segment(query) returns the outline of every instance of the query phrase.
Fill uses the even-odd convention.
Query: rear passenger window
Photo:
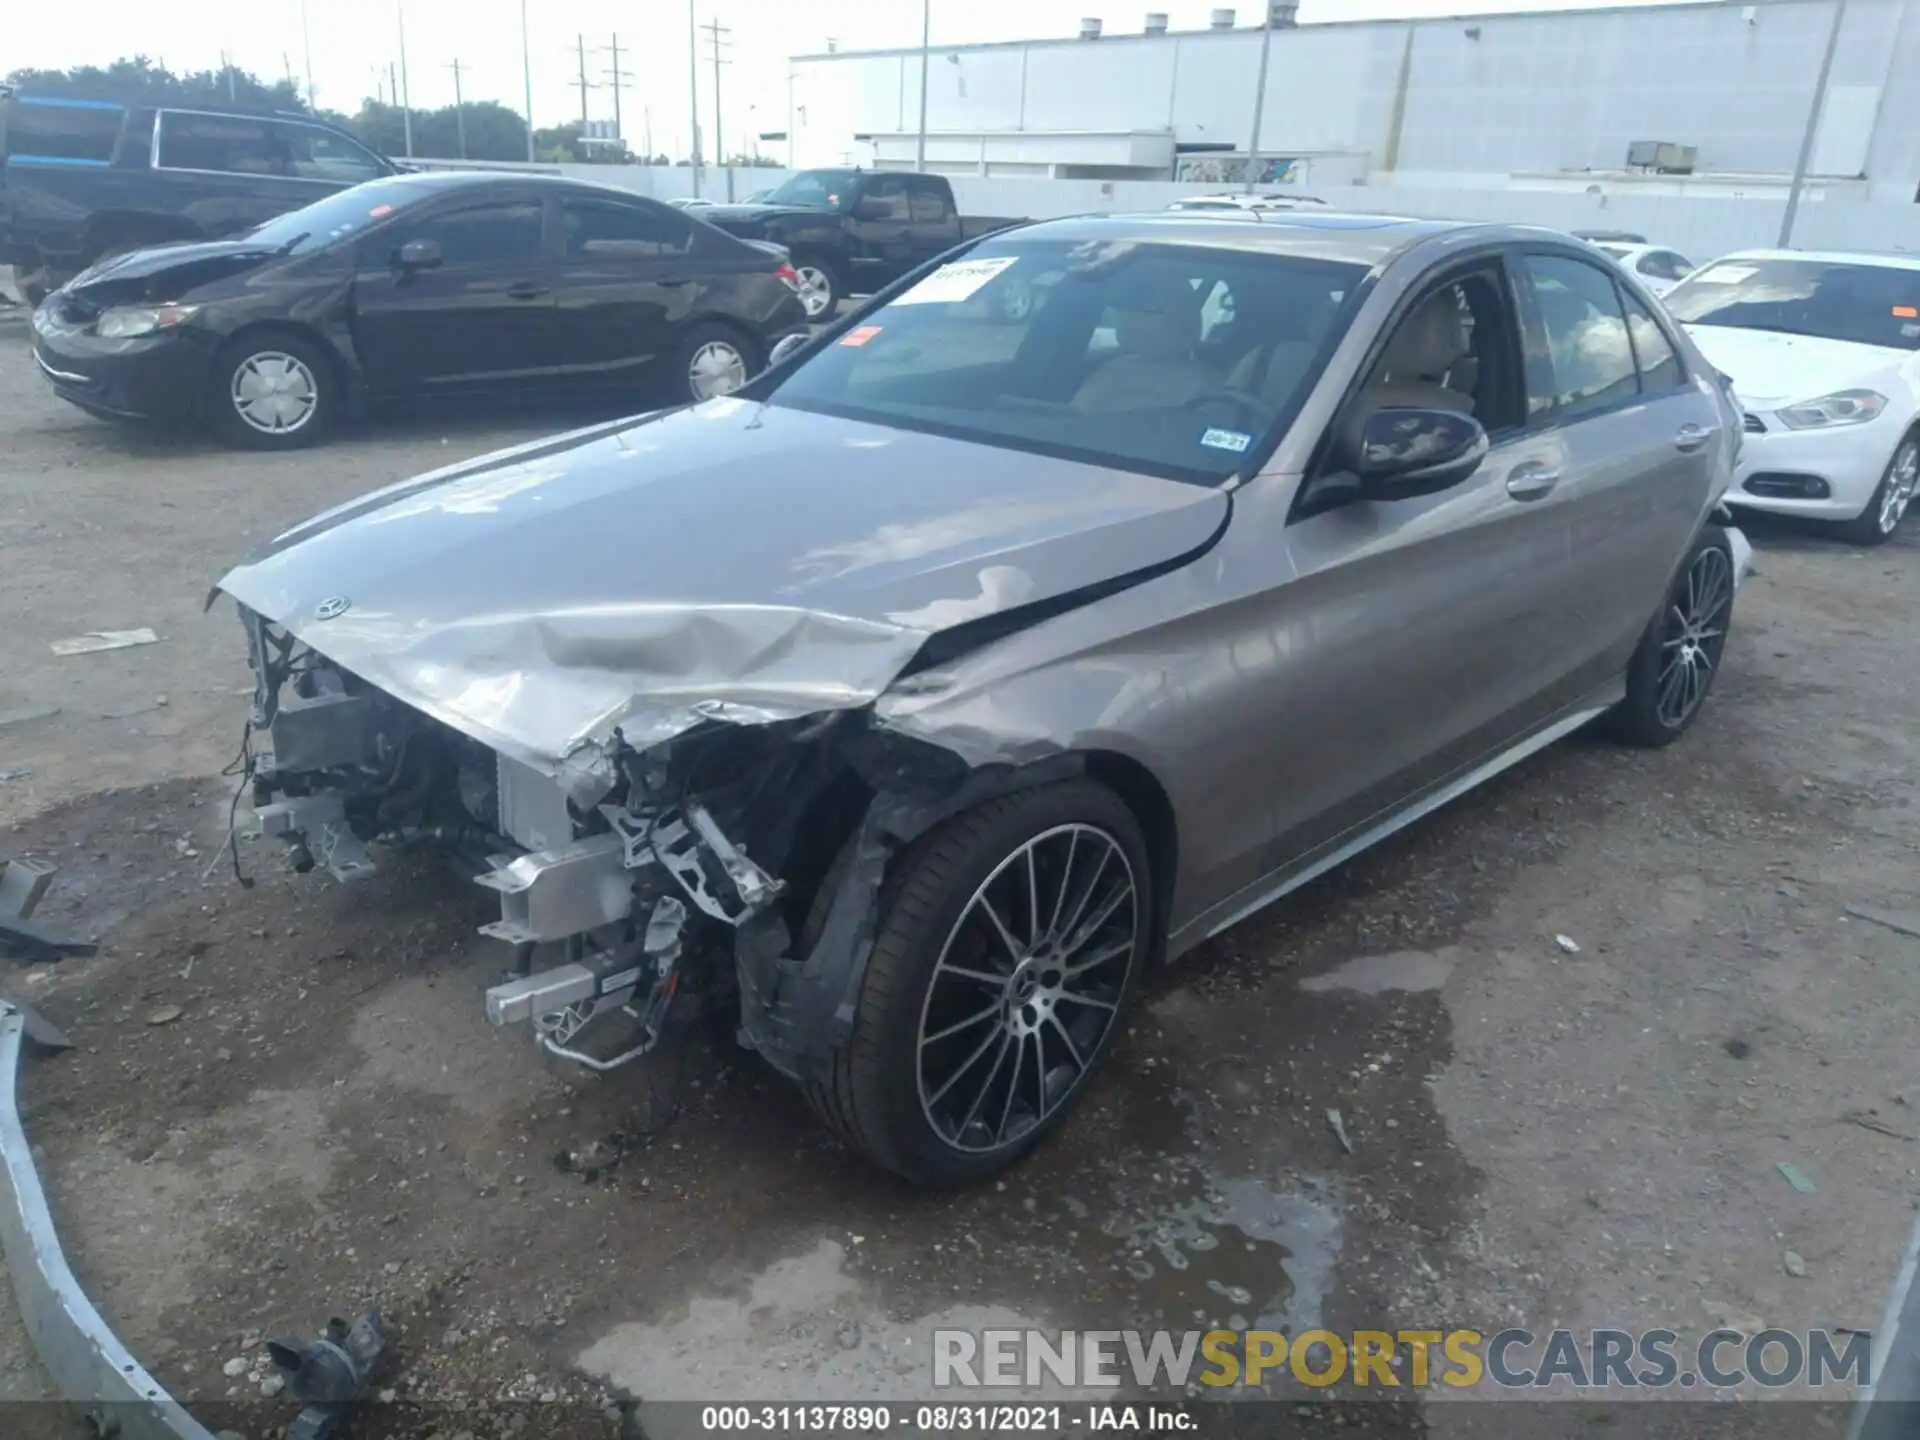
[[[643,259],[682,254],[689,248],[694,233],[692,224],[663,206],[569,198],[562,200],[562,222],[566,256],[570,259]]]
[[[100,165],[111,161],[124,117],[123,106],[104,102],[21,98],[16,98],[7,109],[4,133],[6,158],[16,163],[55,162]]]
[[[1551,355],[1551,409],[1562,418],[1610,406],[1639,393],[1634,353],[1618,291],[1611,276],[1595,265],[1563,256],[1529,255],[1524,260]]]
[[[1665,333],[1649,311],[1635,297],[1627,296],[1627,317],[1635,356],[1640,374],[1642,391],[1656,393],[1677,387],[1683,379],[1678,358]]]
[[[159,119],[160,134],[158,164],[164,168],[229,173],[285,176],[293,173],[293,152],[283,128],[268,121],[246,117],[163,112]]]

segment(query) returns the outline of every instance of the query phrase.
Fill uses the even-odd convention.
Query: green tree
[[[308,109],[297,87],[285,79],[269,82],[234,66],[176,74],[143,54],[119,59],[104,67],[84,66],[66,70],[23,68],[8,73],[7,80],[22,90],[74,98],[116,101],[129,104],[148,103],[199,104],[304,112]]]

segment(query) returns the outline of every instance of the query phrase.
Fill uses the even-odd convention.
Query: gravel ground
[[[301,1334],[377,1299],[393,1335],[381,1406],[356,1434],[470,1433],[441,1406],[524,1399],[593,1426],[606,1399],[924,1396],[930,1331],[941,1324],[1166,1325],[1240,1321],[1380,1328],[1872,1326],[1913,1214],[1920,1140],[1920,1059],[1911,1042],[1917,940],[1848,914],[1848,907],[1912,908],[1916,745],[1908,718],[1920,636],[1889,618],[1920,569],[1920,539],[1864,553],[1802,531],[1762,528],[1719,689],[1689,740],[1654,754],[1575,737],[1233,931],[1161,977],[1071,1129],[995,1187],[935,1200],[907,1193],[843,1153],[783,1084],[705,1032],[592,1090],[571,1091],[543,1069],[521,1033],[490,1030],[478,1002],[503,961],[472,933],[487,914],[477,891],[412,863],[351,890],[284,873],[264,845],[238,846],[254,886],[237,887],[219,854],[246,673],[231,615],[200,605],[225,564],[289,520],[374,485],[565,423],[550,416],[421,418],[365,429],[316,454],[258,459],[128,434],[70,413],[37,384],[19,325],[0,324],[0,771],[0,853],[44,854],[64,867],[42,918],[101,938],[99,958],[0,975],[69,1029],[82,1048],[27,1073],[28,1118],[80,1278],[127,1340],[176,1392],[258,1434],[286,1403],[260,1401],[262,1335]],[[1366,1433],[1479,1434],[1480,1410],[1438,1403],[1373,1416]],[[51,639],[144,624],[158,645],[56,660]],[[0,1316],[0,1388],[25,1399],[39,1382],[10,1317]],[[1784,1160],[1814,1181],[1803,1195],[1775,1167]],[[1326,1123],[1340,1110],[1351,1154]]]

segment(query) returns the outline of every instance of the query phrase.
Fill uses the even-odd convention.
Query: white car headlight
[[[1873,420],[1881,414],[1888,402],[1885,396],[1867,389],[1848,389],[1782,408],[1777,413],[1786,425],[1794,429],[1808,429],[1859,424]]]
[[[135,338],[178,326],[192,317],[199,307],[188,305],[162,305],[141,307],[115,307],[103,311],[95,322],[95,333],[102,338]]]

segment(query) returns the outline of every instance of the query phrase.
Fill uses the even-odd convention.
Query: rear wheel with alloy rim
[[[815,1107],[869,1158],[919,1184],[946,1188],[989,1177],[1024,1155],[1070,1112],[1122,1026],[1151,940],[1153,908],[1146,851],[1137,822],[1122,800],[1095,781],[1075,780],[1009,795],[947,822],[902,857],[882,899],[880,926],[862,984],[855,1031],[827,1079],[810,1092]]]
[[[1920,483],[1920,433],[1910,433],[1902,438],[1878,486],[1860,516],[1844,525],[1842,529],[1847,538],[1858,544],[1877,545],[1889,540],[1898,528]]]
[[[845,291],[835,271],[822,261],[795,261],[798,295],[810,321],[818,323],[831,319]]]
[[[677,351],[676,369],[682,394],[694,403],[734,393],[761,368],[758,352],[742,334],[718,324],[702,324],[694,326],[683,339]]]
[[[247,448],[290,449],[316,443],[331,425],[338,402],[337,383],[332,366],[314,344],[292,333],[263,332],[238,338],[223,349],[214,364],[209,402],[216,430],[228,443]]]
[[[1733,551],[1723,528],[1709,525],[1698,540],[1669,591],[1663,610],[1652,620],[1629,664],[1626,696],[1609,715],[1616,736],[1629,744],[1656,747],[1680,738],[1697,718],[1720,666],[1733,609],[1735,590]]]

